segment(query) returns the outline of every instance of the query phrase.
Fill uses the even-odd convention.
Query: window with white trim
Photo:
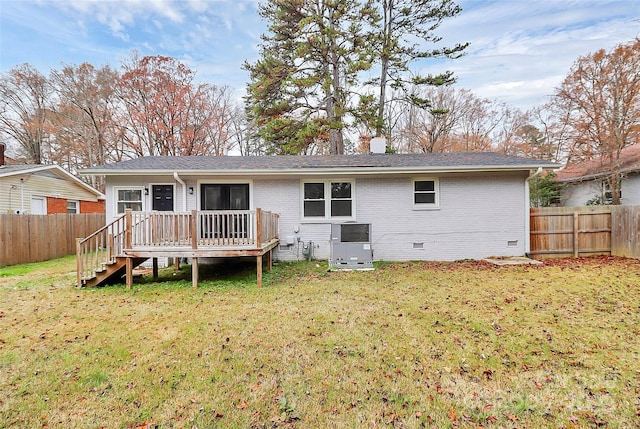
[[[117,214],[123,214],[128,209],[135,211],[142,211],[143,188],[137,188],[135,189],[119,189],[115,190],[116,194],[116,210]]]
[[[67,214],[78,214],[79,212],[79,202],[77,201],[71,200],[67,200],[67,205],[66,203],[67,209]]]
[[[354,182],[346,180],[336,180],[334,181],[327,180],[323,181],[303,182],[302,187],[303,198],[302,205],[302,217],[305,219],[330,219],[335,218],[346,219],[350,219],[354,217],[355,210],[354,203]]]
[[[413,180],[413,206],[418,209],[423,208],[437,208],[439,205],[439,185],[438,180],[434,178],[435,179],[419,179]]]

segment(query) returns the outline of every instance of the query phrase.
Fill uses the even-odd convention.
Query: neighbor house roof
[[[0,178],[5,177],[27,174],[47,174],[70,181],[85,189],[100,199],[104,199],[104,195],[98,190],[74,176],[62,168],[56,165],[43,165],[21,164],[14,165],[4,165],[0,166]]]
[[[569,164],[557,172],[557,180],[561,182],[571,182],[595,179],[610,174],[611,168],[611,160],[600,157],[589,161],[573,164]],[[619,163],[620,173],[626,173],[640,171],[640,144],[635,144],[625,148],[620,152]]]
[[[495,153],[457,153],[417,154],[370,154],[348,155],[310,156],[253,156],[249,157],[233,156],[198,156],[168,157],[162,156],[144,157],[81,170],[80,174],[131,175],[165,174],[169,172],[177,172],[181,174],[229,174],[233,175],[244,174],[260,175],[287,174],[341,173],[358,174],[405,172],[417,172],[518,171],[541,168],[558,168],[557,164],[549,162]]]

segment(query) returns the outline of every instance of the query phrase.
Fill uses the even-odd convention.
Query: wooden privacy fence
[[[614,206],[612,209],[612,247],[611,254],[615,256],[638,258],[640,259],[640,205],[634,205],[632,206]]]
[[[617,256],[640,258],[640,206],[585,206],[583,207],[534,208],[530,209],[530,237],[531,249],[530,253],[534,258],[578,256],[584,256],[606,254]]]
[[[105,225],[105,214],[68,214],[32,215],[0,214],[0,266],[48,260],[76,253],[76,238],[87,236]]]

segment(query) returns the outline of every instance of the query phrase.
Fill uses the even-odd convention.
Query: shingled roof
[[[570,182],[594,179],[600,177],[610,174],[611,168],[611,163],[609,159],[598,158],[580,163],[567,165],[562,169],[557,172],[557,180],[561,182]],[[640,171],[640,144],[635,144],[622,149],[619,159],[619,166],[621,173],[627,173],[636,171]]]
[[[248,157],[234,156],[195,156],[173,157],[162,156],[144,157],[81,170],[81,174],[104,174],[109,175],[166,173],[170,170],[184,174],[261,173],[271,174],[287,172],[292,173],[317,172],[323,170],[346,172],[379,172],[404,170],[439,171],[467,171],[528,170],[541,168],[555,168],[559,166],[550,162],[489,152],[479,153],[456,152],[455,153],[419,154],[377,154],[310,156],[252,156]]]

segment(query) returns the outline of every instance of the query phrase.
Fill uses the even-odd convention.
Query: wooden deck
[[[125,215],[115,220],[86,238],[77,240],[78,286],[96,286],[116,276],[120,276],[125,272],[127,288],[132,286],[133,268],[151,257],[154,261],[154,273],[157,272],[157,257],[177,258],[192,258],[192,280],[195,287],[198,283],[198,258],[218,258],[247,256],[256,258],[257,284],[261,287],[263,258],[267,254],[267,267],[271,267],[271,250],[278,245],[278,215],[261,209],[241,211],[146,212],[127,211]]]

